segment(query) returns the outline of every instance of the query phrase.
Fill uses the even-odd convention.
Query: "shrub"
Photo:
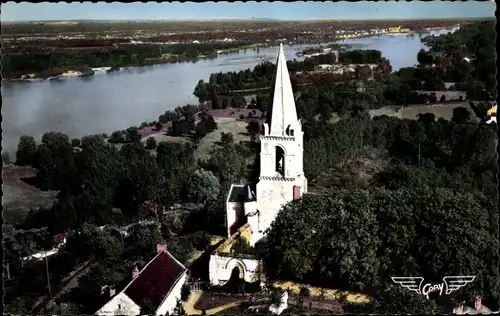
[[[149,150],[155,149],[157,147],[157,143],[155,139],[153,137],[149,137],[146,141],[145,148]]]
[[[71,144],[73,147],[79,147],[81,142],[80,141],[79,139],[75,138],[76,139],[72,139]]]
[[[190,295],[191,291],[189,285],[185,284],[184,284],[181,289],[181,301],[187,301]]]
[[[116,131],[112,133],[111,136],[108,141],[112,143],[119,143],[124,141],[123,132],[121,131]]]
[[[239,117],[240,119],[244,119],[245,117],[242,113]]]
[[[299,296],[300,295],[304,297],[309,297],[310,295],[310,291],[308,287],[303,286],[303,287],[300,288]]]
[[[229,144],[234,142],[234,137],[232,133],[226,133],[222,132],[221,135],[221,143],[225,144]]]
[[[8,152],[2,152],[2,158],[3,164],[9,164],[11,163],[10,156]]]

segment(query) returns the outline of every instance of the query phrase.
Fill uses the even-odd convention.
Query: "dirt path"
[[[194,307],[194,306],[201,296],[203,292],[201,291],[192,291],[190,296],[188,300],[184,305],[184,310],[187,315],[201,315],[203,311],[197,310]],[[212,315],[220,312],[227,309],[235,307],[239,305],[246,300],[242,300],[240,301],[234,302],[226,304],[210,309],[206,310],[206,314],[208,315]]]

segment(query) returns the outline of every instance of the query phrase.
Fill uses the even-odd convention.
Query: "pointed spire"
[[[274,82],[274,92],[272,98],[272,102],[268,111],[269,111],[271,115],[268,120],[269,128],[269,135],[278,136],[285,136],[288,125],[294,125],[298,122],[293,91],[284,53],[283,44],[280,44],[278,56],[276,64],[276,72]]]

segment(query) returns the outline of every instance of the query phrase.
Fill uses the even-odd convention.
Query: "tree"
[[[181,301],[182,301],[186,302],[188,299],[191,293],[191,289],[190,289],[189,285],[185,284],[181,287]]]
[[[156,223],[146,224],[139,223],[134,225],[129,228],[129,235],[127,238],[128,250],[133,252],[133,254],[139,258],[150,253],[156,249],[156,245],[165,242],[158,227]]]
[[[206,127],[206,124],[203,123],[203,121],[199,123],[198,124],[195,129],[195,136],[198,140],[204,137],[209,133]]]
[[[123,246],[120,239],[115,236],[113,236],[108,233],[100,233],[102,234],[97,234],[96,238],[92,241],[94,254],[98,260],[113,259],[118,259],[123,251]]]
[[[303,286],[303,287],[300,288],[299,297],[300,305],[301,309],[303,306],[304,298],[306,298],[310,296],[310,291],[308,287]]]
[[[452,121],[458,124],[462,124],[467,122],[470,121],[471,115],[468,109],[467,109],[463,107],[456,107],[458,108],[454,108],[453,111]]]
[[[29,165],[33,166],[35,163],[37,150],[37,146],[35,141],[33,137],[25,135],[20,137],[20,138],[16,155],[16,164],[22,166]]]
[[[125,138],[127,142],[135,142],[139,141],[141,137],[140,135],[137,127],[129,127],[126,131],[126,133]]]
[[[4,229],[4,254],[6,262],[15,263],[20,263],[21,258],[31,255],[44,246],[45,246],[49,237],[49,231],[45,226],[44,228],[25,230],[19,230],[14,228],[9,230]]]
[[[47,189],[60,190],[68,186],[73,179],[71,174],[75,167],[75,155],[69,139],[67,135],[60,133],[50,132],[43,135],[41,144],[38,146],[36,167],[38,168],[37,178],[42,188]]]
[[[205,164],[204,168],[213,172],[218,177],[222,187],[226,184],[238,182],[244,177],[247,163],[247,158],[251,153],[249,148],[238,144],[226,144],[228,145],[216,149],[212,152],[210,157]]]
[[[234,137],[232,133],[227,133],[221,132],[221,143],[224,144],[229,144],[234,143]]]
[[[430,124],[435,122],[435,118],[436,118],[434,113],[422,113],[418,114],[418,120],[424,123],[425,124]]]
[[[71,289],[68,296],[70,302],[79,305],[82,313],[89,314],[95,313],[96,310],[102,307],[103,301],[101,294],[101,287],[105,285],[111,284],[111,270],[104,261],[103,263],[92,266],[89,272],[78,278],[78,287]]]
[[[2,161],[4,165],[7,165],[11,163],[10,156],[8,152],[4,151],[3,153],[2,151]]]
[[[156,148],[157,147],[157,143],[154,137],[149,137],[146,141],[145,148],[149,150],[152,150]]]
[[[187,186],[187,196],[189,201],[195,203],[203,203],[205,204],[210,203],[216,199],[220,191],[220,185],[219,181],[215,175],[210,171],[206,171],[202,169],[197,169],[192,176]]]
[[[381,291],[391,284],[390,277],[396,275],[418,275],[430,280],[440,280],[443,276],[455,274],[480,276],[481,281],[470,286],[467,292],[474,291],[488,298],[493,306],[498,298],[499,272],[493,263],[499,258],[490,245],[498,246],[493,227],[498,217],[493,211],[484,207],[488,201],[481,193],[460,193],[454,190],[424,187],[409,189],[404,188],[397,190],[375,189],[370,191],[354,190],[332,191],[323,196],[305,196],[301,201],[289,203],[278,215],[269,230],[263,258],[268,278],[297,278],[305,283],[322,285],[335,284],[338,289],[346,289],[365,292],[372,297],[382,299]],[[385,223],[382,227],[377,223]],[[355,271],[352,266],[358,267]]]
[[[74,147],[79,147],[81,142],[80,141],[79,139],[75,138],[71,140],[71,145]]]
[[[191,259],[195,250],[193,246],[187,238],[183,237],[174,237],[167,241],[168,248],[170,253],[178,260],[182,263],[186,264],[190,258]]]
[[[124,137],[122,131],[116,131],[112,133],[108,141],[111,143],[119,143],[124,142]]]
[[[116,205],[120,207],[124,213],[135,218],[139,215],[140,206],[147,201],[160,204],[163,200],[167,193],[168,186],[163,172],[161,171],[160,166],[153,156],[147,151],[141,143],[130,143],[124,145],[120,151],[120,156],[122,160],[121,172],[116,191]]]
[[[173,122],[172,120],[172,125],[170,129],[170,134],[171,132],[172,136],[181,136],[185,134],[189,133],[190,130],[188,124],[185,120],[174,120]]]
[[[168,205],[179,199],[179,195],[182,189],[188,181],[195,167],[194,153],[195,147],[188,143],[184,144],[176,143],[160,142],[157,147],[156,152],[156,160],[158,165],[161,169],[166,182],[166,195],[163,202],[164,205]]]
[[[5,312],[14,315],[23,315],[23,314],[27,315],[31,313],[32,311],[32,303],[24,297],[17,297],[13,300],[9,302],[8,303],[6,299],[5,301]]]
[[[159,131],[161,130],[163,126],[162,123],[158,122],[155,124],[155,128],[158,132]]]
[[[379,291],[374,299],[369,303],[365,304],[343,301],[342,306],[345,313],[354,314],[390,314],[396,312],[404,314],[431,314],[446,313],[443,309],[438,306],[434,300],[428,300],[422,295],[416,295],[406,289],[401,287],[398,285],[391,284]]]
[[[246,128],[247,131],[251,137],[252,140],[255,141],[256,137],[260,132],[260,130],[261,128],[259,123],[255,121],[250,121],[252,122],[249,122]]]

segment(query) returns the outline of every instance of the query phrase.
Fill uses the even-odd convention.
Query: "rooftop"
[[[243,185],[239,185],[233,184],[231,187],[228,198],[227,202],[239,203],[243,203],[252,201],[256,200],[252,192],[252,187],[248,184]]]
[[[238,229],[237,232],[232,235],[221,244],[217,248],[214,253],[221,256],[232,255],[237,252],[243,255],[246,254],[239,251],[244,249],[238,249],[233,246],[237,245],[240,242],[249,242],[251,235],[251,229],[250,224],[247,223]],[[249,250],[248,248],[244,250]],[[242,247],[245,248],[247,247]]]
[[[167,296],[183,274],[187,269],[167,251],[160,250],[158,254],[139,272],[138,276],[129,283],[123,292],[138,305],[141,306],[145,299],[149,299],[155,308],[159,307],[165,297]]]
[[[492,106],[487,112],[488,115],[496,115],[497,106],[496,104]]]

